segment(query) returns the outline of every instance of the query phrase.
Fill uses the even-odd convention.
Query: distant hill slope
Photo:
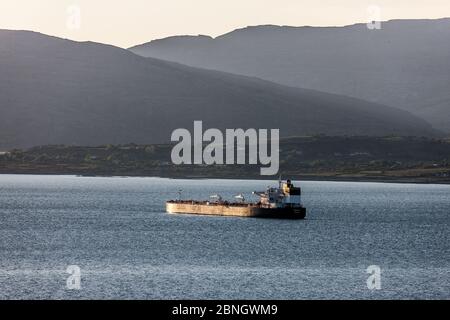
[[[281,136],[321,133],[332,135],[384,135],[388,134],[411,135],[432,135],[436,134],[427,123],[404,111],[355,99],[308,90],[286,87],[265,81],[213,71],[203,70],[149,58],[143,58],[123,49],[91,42],[80,43],[26,31],[0,31],[0,149],[48,144],[63,144],[86,145],[133,143],[156,143],[169,141],[172,130],[178,128],[192,128],[193,120],[204,120],[204,127],[229,128],[281,128]]]
[[[155,41],[129,49],[138,54],[182,63],[188,65],[258,77],[283,84],[351,96],[408,110],[422,117],[438,128],[450,132],[450,18],[433,20],[396,20],[382,23],[382,30],[369,30],[364,23],[345,27],[295,27],[259,26],[239,29],[214,39],[205,36],[193,37],[174,37]]]

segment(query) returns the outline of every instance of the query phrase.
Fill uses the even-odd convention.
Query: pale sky
[[[435,18],[450,17],[450,0],[220,0],[130,0],[124,1],[102,0],[0,0],[0,29],[10,29],[31,30],[80,41],[88,40],[126,47],[156,39],[174,35],[194,35],[203,34],[215,36],[240,28],[251,25],[269,24],[299,26],[332,26],[345,25],[373,20]],[[378,6],[380,10],[379,19],[371,19],[375,13],[367,9],[373,5]]]

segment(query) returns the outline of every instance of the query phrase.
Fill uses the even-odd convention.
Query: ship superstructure
[[[278,188],[274,187],[268,187],[265,192],[253,192],[253,194],[257,195],[261,198],[259,202],[262,207],[269,208],[302,208],[301,197],[301,188],[297,187],[294,187],[293,183],[289,180],[287,180],[286,183],[279,182]]]

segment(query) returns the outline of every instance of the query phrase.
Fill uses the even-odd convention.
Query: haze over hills
[[[214,71],[203,70],[151,58],[143,58],[127,50],[92,42],[75,42],[26,31],[14,31],[2,30],[0,37],[0,149],[51,144],[92,145],[107,144],[168,142],[172,131],[177,128],[192,128],[193,120],[203,120],[205,128],[280,128],[281,137],[310,134],[347,135],[435,135],[429,124],[404,111],[356,99],[309,90],[287,87],[261,80]]]
[[[204,36],[193,37],[189,36],[173,37],[154,41],[130,48],[134,52],[141,55],[179,62],[187,65],[258,77],[286,85],[301,87],[351,96],[408,110],[430,122],[434,127],[450,132],[450,18],[432,20],[395,20],[381,23],[381,30],[369,30],[365,24],[358,24],[345,27],[315,27],[259,26],[243,28],[215,38]]]

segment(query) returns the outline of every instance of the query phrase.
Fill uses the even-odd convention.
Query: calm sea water
[[[229,198],[241,192],[248,195],[255,190],[263,190],[270,182],[235,180],[176,180],[153,178],[95,178],[63,176],[0,175],[0,299],[83,299],[87,298],[150,299],[319,299],[450,298],[450,186],[376,183],[302,182],[304,203],[308,211],[306,220],[294,221],[164,214],[164,200],[176,198],[179,189],[183,190],[182,197],[206,199],[210,194],[217,193]],[[367,289],[367,266],[376,265],[381,268],[381,290]],[[67,290],[68,265],[78,265],[81,270],[81,290]]]

